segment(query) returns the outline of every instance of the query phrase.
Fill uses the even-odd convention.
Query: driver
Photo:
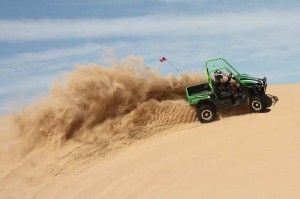
[[[223,80],[223,75],[224,75],[222,71],[218,70],[217,69],[214,73],[215,81],[217,83],[225,83],[221,80]]]
[[[235,92],[237,88],[237,83],[234,79],[233,77],[232,79],[232,74],[228,75],[219,70],[216,70],[214,74],[215,76],[215,80],[220,82],[221,83],[229,84],[229,82],[231,86],[233,91]],[[225,77],[227,78],[224,78]]]
[[[221,98],[225,99],[229,97],[231,98],[233,104],[235,104],[234,93],[234,89],[232,85],[230,84],[229,86],[229,84],[231,80],[231,75],[229,76],[221,71],[220,70],[216,70],[214,73],[215,81],[214,83],[219,94]],[[227,80],[225,80],[224,76],[225,76]]]

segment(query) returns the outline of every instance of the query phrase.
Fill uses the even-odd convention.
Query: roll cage
[[[231,73],[239,80],[238,76],[241,74],[231,65],[223,58],[214,58],[209,60],[205,63],[206,71],[209,85],[212,87],[212,77],[211,79],[212,73],[213,73],[217,70],[220,70],[225,69],[229,74]]]

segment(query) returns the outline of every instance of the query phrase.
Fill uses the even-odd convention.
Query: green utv
[[[264,76],[263,80],[246,74],[241,74],[223,58],[215,58],[207,61],[205,65],[208,82],[201,84],[185,88],[188,103],[191,105],[196,107],[197,116],[200,122],[205,123],[212,122],[216,118],[217,110],[224,108],[237,106],[245,104],[249,104],[250,110],[254,112],[264,112],[266,108],[272,105],[272,100],[269,96],[265,94],[267,86],[267,80]]]

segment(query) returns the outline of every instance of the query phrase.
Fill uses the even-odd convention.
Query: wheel
[[[215,107],[214,107],[211,105],[205,104],[207,105],[203,105],[197,109],[197,114],[198,120],[202,123],[207,123],[211,122],[215,119],[216,115],[216,111]]]
[[[250,109],[254,112],[264,112],[266,109],[266,103],[263,97],[257,96],[253,96],[255,97],[252,97],[249,103]]]

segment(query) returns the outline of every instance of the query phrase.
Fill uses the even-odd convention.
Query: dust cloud
[[[108,67],[94,64],[83,66],[79,66],[69,73],[65,75],[62,80],[57,80],[46,99],[42,99],[32,104],[13,117],[15,131],[9,133],[13,135],[14,143],[18,142],[18,148],[24,155],[36,148],[45,146],[54,147],[61,147],[70,140],[85,143],[91,143],[104,147],[110,145],[110,143],[121,140],[133,140],[147,137],[157,132],[171,128],[179,124],[197,121],[194,110],[187,103],[185,97],[185,87],[194,84],[205,81],[203,77],[199,75],[190,75],[184,74],[185,78],[173,75],[163,76],[159,72],[144,65],[143,58],[130,56],[119,63]],[[2,138],[1,142],[6,142]]]

